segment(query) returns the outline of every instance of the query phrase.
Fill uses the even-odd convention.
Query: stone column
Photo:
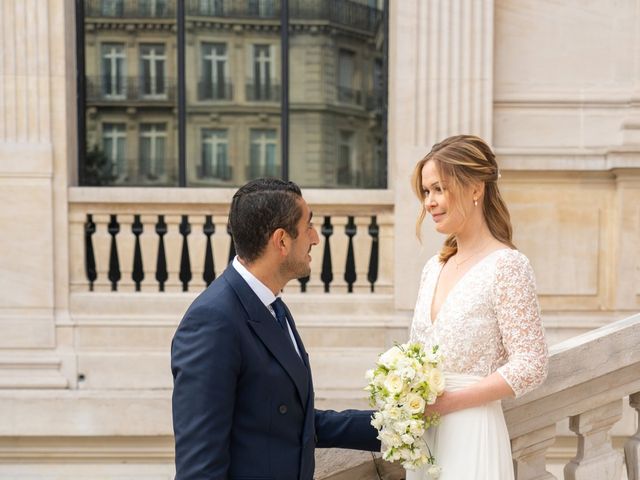
[[[556,478],[546,470],[546,454],[549,447],[555,443],[556,431],[556,425],[553,424],[513,439],[511,443],[515,475],[517,480],[553,480]]]
[[[0,0],[0,224],[2,228],[0,239],[0,357],[0,385],[7,386],[2,378],[2,370],[10,367],[17,354],[3,355],[1,349],[53,349],[56,345],[55,329],[57,309],[61,317],[65,317],[67,298],[67,241],[66,198],[68,153],[66,140],[67,108],[76,109],[72,102],[66,106],[69,73],[65,70],[76,63],[66,61],[67,47],[65,40],[65,2],[61,0]]]
[[[416,296],[419,274],[425,259],[437,251],[443,241],[428,224],[424,229],[422,248],[415,238],[414,227],[419,205],[411,190],[409,180],[415,163],[430,151],[433,144],[451,135],[466,133],[479,135],[491,143],[493,104],[493,0],[406,0],[390,3],[390,59],[389,126],[390,187],[394,189],[396,210],[395,249],[396,262],[395,285],[396,308],[407,311],[413,308]]]
[[[638,428],[636,432],[626,443],[624,449],[628,480],[640,480],[640,392],[638,392],[629,396],[629,405],[636,410],[639,415]]]
[[[609,432],[612,426],[622,418],[622,400],[617,400],[608,404],[575,416],[570,417],[570,429],[578,435],[578,451],[576,457],[566,465],[564,470],[565,480],[587,480],[594,479],[609,480],[620,479],[623,461],[622,455],[613,449]]]

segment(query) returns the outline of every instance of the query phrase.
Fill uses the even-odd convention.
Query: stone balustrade
[[[200,290],[222,272],[235,253],[227,225],[228,208],[234,189],[195,193],[180,189],[160,192],[141,189],[130,189],[131,195],[118,195],[107,189],[76,188],[71,191],[70,214],[70,251],[70,292],[93,291],[139,291],[150,292]],[[304,191],[314,213],[314,220],[321,242],[312,252],[312,278],[302,280],[296,289],[302,292],[348,293],[357,292],[392,293],[392,263],[379,260],[392,258],[393,246],[392,200],[386,192],[358,192],[359,201],[340,204],[332,194],[330,203],[323,191]]]
[[[624,455],[613,449],[610,432],[612,426],[621,419],[623,404],[628,396],[631,407],[640,411],[640,314],[639,314],[554,345],[550,350],[549,376],[543,386],[520,399],[505,401],[503,405],[511,438],[516,478],[520,480],[539,480],[556,478],[546,470],[546,452],[556,439],[556,423],[569,417],[569,429],[578,436],[577,455],[564,467],[564,479],[569,480],[617,480],[622,478],[625,459],[628,480],[640,480],[640,428],[626,443]]]

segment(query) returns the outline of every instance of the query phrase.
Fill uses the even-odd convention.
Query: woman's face
[[[461,192],[459,199],[452,198],[451,191],[447,189],[447,184],[446,179],[441,179],[438,172],[434,161],[430,160],[422,167],[422,187],[425,195],[424,204],[427,213],[430,214],[435,224],[435,230],[446,235],[459,233],[463,227],[468,216],[470,208],[465,208],[466,205],[473,206],[472,189],[466,189]]]

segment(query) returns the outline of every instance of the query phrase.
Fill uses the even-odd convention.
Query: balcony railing
[[[233,97],[233,87],[231,83],[214,83],[200,80],[198,83],[198,100],[231,100]]]
[[[121,0],[117,1],[93,0],[85,0],[85,16],[88,18],[118,18],[122,19],[127,18],[175,18],[176,14],[176,9],[175,0],[153,1],[155,0]]]
[[[361,94],[360,90],[354,89],[350,87],[337,86],[337,96],[339,102],[344,103],[355,105],[361,105]]]
[[[156,102],[174,103],[176,100],[176,84],[174,78],[165,77],[162,83],[160,82],[153,84],[138,77],[123,77],[115,82],[112,82],[110,78],[92,76],[86,78],[86,100],[88,103],[103,102],[118,102],[133,101],[158,103]]]
[[[185,6],[185,11],[187,16],[199,16],[233,18],[250,18],[279,19],[280,16],[281,4],[279,0],[250,0],[246,1],[224,0],[211,0],[207,1],[195,0],[187,0]]]
[[[640,480],[640,425],[634,435],[625,443],[624,455],[614,449],[611,442],[610,428],[621,419],[623,405],[627,396],[631,407],[640,413],[640,314],[554,345],[550,350],[549,376],[543,386],[522,398],[503,402],[505,414],[510,434],[517,480],[543,480],[556,478],[546,471],[546,451],[556,440],[556,423],[569,418],[569,429],[578,436],[577,456],[564,467],[564,478],[568,480],[588,479],[609,480],[621,480],[625,460],[629,480]]]
[[[289,5],[291,19],[312,20],[324,20],[344,26],[372,32],[381,25],[382,19],[382,11],[350,0],[292,0]]]
[[[213,166],[213,167],[206,163],[197,166],[197,172],[196,172],[198,179],[207,180],[217,180],[228,181],[233,178],[233,170],[232,166],[223,164],[218,164]]]
[[[246,99],[249,101],[267,101],[276,102],[280,100],[280,85],[272,85],[274,84],[268,86],[263,84],[246,84]]]
[[[289,16],[293,20],[326,21],[347,27],[372,32],[381,25],[383,16],[381,10],[350,0],[289,0]],[[198,0],[186,0],[186,14],[190,16],[232,18],[250,18],[279,19],[281,4],[279,0],[256,0],[243,2],[228,0],[216,0],[205,2]]]
[[[184,192],[176,192],[175,196],[152,189],[122,195],[119,202],[113,202],[115,189],[105,189],[79,188],[74,191],[71,218],[71,290],[78,292],[158,292],[199,291],[216,278],[236,253],[227,227],[228,201],[216,203],[200,192],[196,204],[192,199],[179,202],[170,200]],[[342,205],[313,203],[315,197],[307,195],[317,221],[320,244],[314,248],[311,277],[289,284],[288,292],[330,293],[369,292],[388,294],[392,291],[392,264],[380,259],[391,258],[393,246],[392,206],[369,203]],[[327,194],[323,190],[315,198],[326,200]]]

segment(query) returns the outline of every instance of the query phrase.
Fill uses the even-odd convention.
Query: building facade
[[[1,0],[0,9],[0,223],[3,227],[0,250],[0,478],[172,478],[170,339],[187,305],[225,266],[232,251],[226,227],[227,206],[237,184],[281,166],[280,45],[276,2],[185,1],[185,25],[176,24],[172,1],[83,1],[85,22],[79,22],[77,3],[60,0]],[[386,346],[406,337],[423,263],[443,241],[425,225],[422,244],[413,235],[418,206],[408,185],[413,165],[441,138],[463,132],[481,135],[493,145],[502,171],[501,188],[513,216],[516,244],[533,262],[549,344],[634,314],[640,305],[640,7],[635,0],[613,1],[391,0],[388,12],[388,63],[384,58],[375,14],[356,29],[318,10],[312,19],[291,7],[289,107],[290,178],[300,183],[318,221],[322,242],[314,250],[311,278],[284,291],[311,354],[319,406],[363,406],[363,372]],[[556,470],[575,454],[576,439],[566,424],[556,426],[560,434],[546,461]],[[619,445],[633,430],[633,413],[629,408],[612,432]],[[386,115],[379,100],[385,66],[388,79]],[[180,100],[179,49],[184,52],[184,100]],[[221,14],[240,4],[248,16]],[[334,12],[344,12],[353,3],[346,0]],[[374,13],[382,6],[356,3]],[[84,68],[84,90],[76,72]],[[185,187],[179,187],[183,167]]]

